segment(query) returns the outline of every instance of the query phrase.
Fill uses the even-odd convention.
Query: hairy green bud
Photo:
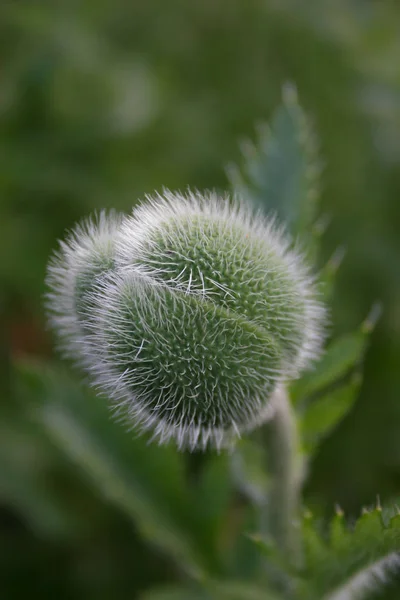
[[[161,443],[173,438],[180,447],[226,446],[238,435],[273,416],[276,392],[281,384],[298,375],[320,352],[324,312],[319,302],[313,281],[298,252],[292,250],[283,230],[243,205],[231,204],[228,198],[196,193],[186,196],[165,192],[163,196],[151,198],[116,226],[108,244],[96,245],[96,260],[90,252],[86,271],[81,260],[75,270],[69,297],[68,320],[77,323],[82,341],[84,360],[95,384],[110,396],[129,422],[151,431]],[[72,256],[79,246],[77,234],[64,256]],[[57,296],[66,292],[58,286],[52,296],[52,305],[57,305]],[[56,273],[63,272],[59,261]],[[60,317],[54,324],[59,328]]]
[[[158,284],[146,275],[130,272],[123,276],[118,276],[112,283],[106,282],[103,288],[108,300],[99,305],[100,326],[97,333],[97,342],[103,350],[103,362],[95,362],[98,380],[102,388],[120,398],[128,416],[154,432],[161,441],[174,437],[180,446],[204,446],[210,441],[218,446],[239,433],[239,428],[253,423],[256,415],[271,413],[271,409],[265,401],[272,393],[281,368],[281,356],[279,346],[267,331],[248,320],[207,299],[172,290],[164,284]]]
[[[50,324],[57,334],[59,345],[65,355],[80,363],[87,364],[89,339],[86,335],[91,318],[93,307],[91,295],[102,276],[115,269],[115,246],[122,217],[113,211],[108,213],[102,211],[92,219],[88,219],[71,231],[65,241],[61,241],[58,249],[54,254],[48,265],[47,284],[49,291],[46,298]]]

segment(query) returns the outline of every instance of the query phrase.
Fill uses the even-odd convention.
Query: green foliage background
[[[234,492],[226,457],[188,457],[147,445],[110,422],[101,400],[91,398],[74,374],[52,354],[52,341],[45,329],[42,302],[46,261],[58,238],[81,217],[102,206],[128,210],[147,192],[165,187],[229,188],[226,166],[240,161],[240,139],[256,139],[255,123],[268,120],[281,97],[282,85],[291,80],[296,84],[302,105],[314,120],[324,161],[320,213],[330,219],[322,241],[321,267],[341,245],[347,250],[332,297],[332,334],[346,333],[358,326],[378,299],[385,311],[370,341],[360,395],[353,410],[321,445],[312,465],[306,491],[306,502],[317,514],[331,515],[336,502],[350,515],[358,515],[360,505],[374,503],[377,492],[385,502],[400,496],[400,269],[399,265],[400,181],[400,6],[390,1],[201,0],[134,0],[60,0],[56,2],[4,1],[0,8],[0,298],[0,568],[3,597],[126,599],[140,597],[151,587],[194,574],[201,566],[209,572],[251,577],[255,549],[242,531],[252,531],[251,515]],[[216,598],[235,598],[232,592],[221,589]],[[258,598],[255,591],[237,598]]]

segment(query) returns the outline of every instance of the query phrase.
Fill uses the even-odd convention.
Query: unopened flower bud
[[[254,214],[244,205],[232,205],[227,198],[196,193],[186,196],[165,192],[135,209],[133,215],[108,228],[109,245],[104,244],[104,224],[101,244],[92,236],[86,271],[79,239],[82,235],[87,249],[88,232],[76,234],[64,255],[73,265],[76,252],[77,264],[65,288],[56,281],[51,304],[56,307],[60,295],[69,296],[68,306],[61,302],[55,327],[60,327],[61,315],[77,325],[72,336],[63,336],[74,341],[81,336],[85,356],[84,365],[90,370],[94,383],[110,396],[129,421],[151,431],[161,443],[173,438],[180,447],[205,448],[208,444],[219,447],[230,444],[232,438],[273,416],[275,392],[282,383],[298,375],[320,351],[324,314],[312,278],[298,253],[292,249],[283,231],[273,221]],[[59,258],[57,273],[62,273],[65,266]],[[94,260],[93,247],[101,260]]]

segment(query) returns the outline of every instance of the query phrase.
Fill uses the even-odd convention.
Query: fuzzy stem
[[[286,390],[282,387],[276,393],[277,407],[274,417],[263,429],[263,435],[266,443],[268,470],[271,476],[271,482],[267,501],[263,508],[262,521],[261,525],[263,534],[271,536],[282,553],[294,564],[298,564],[300,558],[299,535],[299,494],[303,471],[299,447],[296,420]]]

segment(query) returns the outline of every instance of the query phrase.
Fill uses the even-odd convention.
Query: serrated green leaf
[[[372,308],[368,316],[357,331],[341,336],[330,343],[327,347],[324,354],[315,366],[314,370],[308,372],[300,379],[292,385],[290,391],[293,402],[297,404],[317,394],[321,393],[327,388],[335,383],[361,364],[363,358],[366,350],[370,335],[374,328],[381,312],[380,305],[376,304]]]
[[[385,588],[390,585],[392,576],[400,572],[400,554],[393,552],[361,569],[346,581],[346,582],[324,596],[322,600],[366,600],[376,598],[378,593],[382,593]]]
[[[315,519],[312,514],[306,511],[303,517],[302,526],[304,553],[307,565],[311,565],[327,559],[329,551],[326,541],[322,538],[321,534],[316,525]]]
[[[399,570],[400,532],[396,527],[386,526],[382,518],[382,511],[379,506],[371,510],[365,510],[352,528],[347,524],[342,511],[338,509],[329,527],[329,533],[326,537],[323,527],[309,515],[303,523],[306,562],[299,588],[299,597],[305,600],[348,600],[370,598],[369,592],[378,590],[377,582],[382,587],[386,584],[389,574]]]
[[[286,85],[283,91],[283,103],[272,116],[269,128],[265,127],[260,129],[258,139],[255,146],[248,144],[243,149],[243,163],[241,168],[231,167],[227,172],[233,189],[241,196],[250,200],[267,212],[276,214],[280,222],[285,223],[294,235],[302,235],[304,240],[309,238],[316,215],[316,207],[318,195],[318,180],[320,172],[320,166],[317,156],[315,139],[307,117],[298,102],[296,90],[292,85]]]
[[[396,514],[395,516],[390,519],[389,524],[389,528],[392,529],[399,530],[400,532],[400,514]]]
[[[291,387],[291,396],[297,404],[302,400],[320,392],[344,376],[357,364],[361,361],[365,348],[367,337],[363,332],[359,331],[354,333],[345,335],[333,341],[327,348],[324,354],[316,366],[314,370],[306,374]]]
[[[331,432],[352,408],[358,396],[361,384],[361,377],[356,373],[350,382],[318,398],[310,403],[300,418],[300,430],[305,452],[312,453],[315,449],[318,443]]]
[[[336,513],[332,520],[330,524],[329,540],[331,548],[336,552],[340,552],[340,551],[348,542],[348,537],[350,534],[347,528],[343,511],[339,508],[337,508]]]
[[[384,525],[382,521],[382,517],[381,510],[378,509],[370,510],[365,509],[362,514],[356,522],[353,535],[354,535],[353,541],[356,541],[362,545],[362,540],[377,539],[384,533]]]
[[[181,456],[171,448],[160,448],[156,446],[147,446],[145,440],[135,437],[120,425],[114,422],[103,401],[84,389],[62,370],[54,367],[26,363],[17,365],[16,376],[20,386],[25,387],[24,398],[29,397],[29,390],[35,390],[30,413],[34,421],[41,424],[54,444],[76,465],[103,497],[118,507],[130,517],[145,540],[157,546],[177,562],[179,567],[195,578],[201,578],[203,570],[201,560],[188,533],[188,512],[192,503],[185,487],[181,466]]]

